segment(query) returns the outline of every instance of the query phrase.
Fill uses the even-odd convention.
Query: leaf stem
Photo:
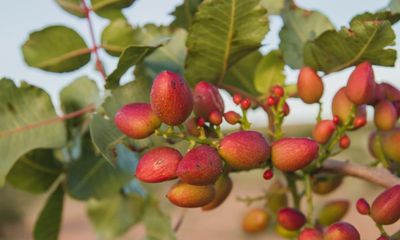
[[[313,205],[313,197],[312,190],[311,175],[309,174],[305,174],[304,177],[305,191],[307,202],[307,221],[310,226],[312,225],[313,219],[313,210],[314,212]]]
[[[0,138],[7,137],[14,134],[21,132],[30,130],[31,129],[40,127],[52,124],[70,119],[78,117],[84,114],[89,112],[93,112],[96,108],[95,104],[91,104],[77,111],[73,112],[60,116],[58,116],[54,118],[48,119],[35,123],[23,126],[18,128],[7,130],[0,132]]]
[[[320,122],[322,118],[323,105],[321,101],[319,103],[318,101],[319,109],[318,114],[316,120],[318,122]]]
[[[381,133],[379,130],[376,135],[375,142],[376,145],[377,143],[378,149],[377,155],[379,162],[384,166],[382,167],[388,168],[389,166],[388,160],[387,160],[383,151],[383,149]]]
[[[98,51],[98,45],[96,44],[96,40],[94,32],[94,30],[90,14],[92,10],[87,6],[86,1],[87,0],[82,0],[82,3],[86,18],[88,22],[90,34],[91,39],[93,47],[92,48],[95,55],[96,61],[96,67],[102,76],[105,82],[107,77],[107,76],[103,65],[100,59]]]
[[[298,209],[300,208],[300,200],[301,198],[298,192],[297,186],[296,183],[296,179],[294,175],[290,173],[286,173],[285,175],[288,185],[290,191],[292,196],[293,202],[295,208]]]
[[[388,237],[388,235],[381,224],[376,223],[376,225],[380,232],[382,236],[384,236]]]
[[[195,143],[202,144],[206,144],[211,146],[217,148],[219,144],[219,140],[207,138],[197,137],[195,137],[187,135],[183,132],[175,132],[173,128],[169,128],[165,131],[158,129],[154,132],[157,136],[161,136],[164,138],[176,138],[185,140],[189,142],[190,146],[190,147],[194,147]]]

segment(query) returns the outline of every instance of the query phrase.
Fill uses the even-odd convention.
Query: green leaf
[[[142,27],[133,28],[126,20],[121,18],[113,21],[105,28],[102,34],[102,45],[109,54],[113,56],[120,56],[124,49],[128,47],[133,45],[142,46],[156,46],[164,43],[172,34],[170,30],[166,27],[161,26],[157,26],[153,24],[147,24]]]
[[[147,56],[160,46],[150,47],[152,46],[130,46],[124,50],[120,57],[117,68],[107,77],[106,83],[105,87],[109,89],[112,88],[119,86],[119,83],[120,79],[125,72],[131,67],[139,63]]]
[[[217,83],[221,83],[230,67],[235,63],[248,54],[259,48],[263,39],[268,29],[266,10],[259,4],[259,0],[211,0],[203,2],[200,6],[195,19],[189,33],[187,43],[188,51],[188,55],[186,59],[186,69],[185,76],[188,81],[193,85],[202,80]]]
[[[113,152],[115,145],[122,142],[125,137],[116,127],[113,120],[116,113],[121,107],[129,103],[136,102],[149,102],[149,95],[151,84],[147,76],[142,76],[139,70],[141,68],[135,68],[135,74],[137,75],[135,80],[124,85],[111,90],[111,95],[107,97],[102,105],[106,114],[106,118],[98,114],[94,114],[90,123],[90,127],[91,137],[93,142],[97,148],[108,161],[113,164],[115,163],[115,156]],[[130,143],[136,146],[140,142],[147,143],[148,140],[135,140]],[[141,145],[136,147],[142,147]]]
[[[261,0],[261,4],[263,7],[267,9],[269,15],[279,15],[282,9],[284,8],[285,4],[285,0]]]
[[[92,157],[85,157],[71,164],[67,170],[67,176],[68,174],[66,185],[67,190],[71,197],[81,200],[87,200],[91,198],[101,199],[116,195],[124,185],[128,183],[131,177],[126,173],[112,166],[104,159],[100,157],[96,158]]]
[[[78,78],[69,85],[62,89],[60,93],[60,97],[61,107],[64,113],[68,113],[80,110],[91,105],[98,105],[101,99],[100,100],[99,90],[95,81],[91,80],[86,76]],[[79,117],[67,120],[67,125],[69,130],[71,130],[71,127],[76,127],[81,125],[87,117],[91,115],[89,112]]]
[[[22,47],[22,51],[24,56],[25,62],[30,66],[52,72],[69,72],[78,69],[88,63],[90,59],[91,50],[88,47],[80,35],[72,29],[64,26],[50,26],[36,32],[31,33],[28,40],[24,44]]]
[[[388,6],[389,10],[395,13],[400,13],[400,0],[391,0]]]
[[[107,119],[97,114],[93,114],[90,124],[90,133],[92,140],[94,144],[106,160],[108,160],[111,164],[115,164],[115,154],[114,149],[117,144],[122,142],[122,140],[126,137],[118,130],[113,121]]]
[[[69,85],[63,88],[60,93],[60,98],[61,106],[64,112],[67,113],[73,112],[81,109],[93,104],[95,105],[99,104],[100,100],[99,90],[95,81],[85,76],[79,78],[74,81]]]
[[[85,12],[81,4],[82,4],[82,0],[55,0],[58,5],[66,11],[71,14],[81,18],[85,18],[86,17]]]
[[[79,160],[73,162],[68,166],[67,171],[66,189],[69,194],[76,199],[85,200],[92,198],[99,199],[110,197],[118,193],[133,177],[133,173],[136,167],[135,163],[138,161],[138,156],[125,147],[121,146],[115,149],[116,153],[118,157],[116,166],[112,166],[107,160],[99,156],[97,156],[88,149]],[[130,161],[130,164],[129,164],[125,161]]]
[[[130,24],[123,18],[119,18],[111,22],[103,31],[101,37],[101,42],[103,47],[107,53],[113,56],[119,56],[123,51],[127,47],[135,44],[135,34],[134,30]]]
[[[10,79],[2,79],[0,82],[0,149],[2,156],[0,163],[0,187],[4,184],[5,178],[10,169],[17,160],[26,153],[34,149],[41,148],[58,148],[64,145],[66,141],[66,130],[62,121],[57,121],[58,116],[56,114],[49,95],[43,90],[24,83],[18,88]],[[51,120],[50,124],[45,122]]]
[[[6,179],[8,183],[14,187],[28,192],[35,193],[42,193],[46,191],[51,187],[55,180],[59,177],[63,170],[61,163],[55,158],[52,150],[42,149],[37,149],[39,150],[34,150],[23,156],[18,160],[8,174]]]
[[[199,5],[201,4],[202,0],[184,0],[183,3],[175,8],[174,12],[171,13],[171,15],[175,16],[175,17],[174,21],[169,26],[175,29],[176,28],[183,28],[187,30],[189,29],[192,24],[195,14],[197,11]]]
[[[149,102],[150,98],[151,81],[149,81],[147,76],[137,75],[135,80],[119,87],[111,90],[111,96],[107,97],[103,104],[104,109],[107,115],[111,119],[113,119],[116,113],[123,105],[134,102]],[[135,74],[139,74],[138,72],[138,68],[135,69]]]
[[[164,43],[170,38],[172,34],[171,30],[167,27],[163,26],[158,26],[154,24],[146,24],[146,25],[140,28],[140,27],[134,29],[134,40],[136,45],[154,46],[159,45]]]
[[[91,2],[92,10],[99,16],[113,20],[119,18],[124,18],[124,15],[123,15],[121,10],[130,6],[136,1],[134,0],[91,0]]]
[[[51,195],[48,199],[37,220],[34,229],[33,234],[35,240],[57,240],[59,233],[61,225],[62,217],[63,206],[64,196],[64,192],[61,184]]]
[[[350,25],[354,22],[361,21],[363,22],[368,21],[382,21],[387,20],[393,24],[397,23],[400,19],[400,13],[397,13],[389,11],[380,11],[382,12],[373,13],[365,12],[367,13],[360,14],[356,16],[351,20]]]
[[[124,196],[119,194],[115,196],[101,200],[90,200],[88,203],[87,213],[98,234],[105,239],[115,239],[115,237],[120,236],[140,221],[143,215],[145,204],[144,199],[136,195],[132,195]]]
[[[271,87],[278,84],[283,86],[285,79],[284,68],[285,64],[283,60],[282,54],[278,50],[274,50],[269,53],[263,57],[259,63],[256,68],[255,79],[255,86],[258,91],[262,94],[268,94]]]
[[[284,59],[287,65],[294,69],[300,69],[303,65],[303,49],[306,42],[314,39],[327,30],[334,29],[334,27],[328,18],[322,14],[316,11],[309,11],[298,8],[293,9],[291,8],[287,8],[280,13],[285,24],[279,34],[281,40],[280,49],[282,50]]]
[[[134,180],[130,181],[126,186],[125,185],[123,190],[125,194],[137,194],[143,197],[147,196],[148,193],[137,179],[132,179]]]
[[[356,65],[364,61],[368,61],[372,64],[386,66],[393,66],[396,59],[396,51],[387,47],[394,44],[395,34],[389,21],[353,21],[349,29],[344,27],[339,31],[331,30],[327,31],[314,40],[307,43],[304,48],[304,59],[305,65],[312,67],[317,70],[320,70],[329,73],[342,70],[348,67]]]
[[[221,84],[225,89],[234,94],[238,92],[238,90],[243,91],[254,96],[259,95],[254,85],[255,70],[255,66],[257,66],[263,55],[257,50],[250,54],[245,57],[236,63],[230,68]]]
[[[160,210],[157,200],[153,198],[149,197],[148,199],[143,221],[146,228],[146,233],[147,235],[145,239],[148,240],[172,240],[176,239],[174,232],[171,226],[171,222],[169,217]]]
[[[332,224],[341,220],[347,213],[349,209],[349,204],[350,203],[345,200],[336,200],[338,201],[333,201],[329,202],[322,207],[319,212],[317,217],[317,221],[320,225],[324,226],[328,226]]]
[[[187,32],[182,29],[177,29],[172,36],[168,43],[161,47],[156,50],[146,58],[143,62],[146,67],[147,73],[151,79],[154,79],[158,73],[163,72],[161,71],[169,70],[183,75],[186,55],[186,50],[185,43],[187,36]]]

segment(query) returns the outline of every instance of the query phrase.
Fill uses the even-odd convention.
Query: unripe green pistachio
[[[339,174],[329,173],[319,173],[315,175],[314,175],[312,179],[312,191],[315,193],[322,195],[328,194],[332,192],[338,188],[342,183],[343,179],[343,176]]]
[[[347,213],[349,209],[350,204],[349,201],[345,200],[336,200],[330,202],[323,206],[323,207],[320,211],[317,219],[318,223],[324,226],[327,226],[332,224],[342,219]]]

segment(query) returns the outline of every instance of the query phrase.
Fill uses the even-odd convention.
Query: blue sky
[[[101,85],[102,81],[100,77],[94,70],[94,65],[90,64],[73,73],[61,74],[46,72],[26,66],[23,60],[20,47],[27,38],[29,32],[40,29],[49,25],[62,24],[74,28],[89,42],[89,38],[87,22],[66,13],[52,0],[37,0],[33,1],[23,0],[14,0],[2,2],[2,11],[0,17],[0,76],[6,76],[17,81],[22,80],[41,87],[50,93],[56,105],[58,105],[58,92],[74,79],[82,75],[89,75]],[[389,0],[300,0],[296,0],[297,5],[305,8],[319,10],[328,16],[337,28],[347,25],[352,16],[367,11],[375,11],[388,5]],[[137,0],[133,6],[124,12],[132,25],[142,25],[149,22],[161,24],[166,24],[173,20],[169,13],[183,0]],[[292,112],[287,121],[291,123],[312,122],[317,110],[316,106],[305,106],[298,100],[293,100],[289,102]],[[324,78],[326,90],[323,100],[328,105],[335,91],[345,84],[351,70],[346,70],[339,73],[332,74]],[[400,64],[398,60],[395,68],[374,67],[377,81],[385,80],[400,88]],[[283,22],[277,17],[272,17],[271,22],[271,30],[264,42],[264,52],[278,47],[279,41],[278,34]],[[103,29],[109,21],[98,17],[94,17],[95,31],[98,37]],[[265,122],[265,115],[260,111],[254,111],[249,118],[256,122]],[[107,58],[106,67],[110,72],[115,65],[117,59],[108,57],[103,54],[103,58]],[[294,82],[298,72],[287,69],[288,82]],[[326,106],[323,115],[326,119],[330,117],[330,109]],[[396,34],[400,37],[400,23],[394,26]],[[400,50],[398,38],[396,49]],[[235,107],[228,104],[228,108]]]

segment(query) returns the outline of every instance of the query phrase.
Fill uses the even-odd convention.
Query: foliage
[[[287,188],[291,191],[293,209],[289,213],[303,220],[293,229],[277,228],[281,235],[296,237],[306,218],[309,226],[313,225],[312,191],[325,193],[335,189],[341,183],[329,186],[330,181],[318,182],[318,176],[332,156],[348,147],[349,142],[346,132],[362,127],[367,122],[361,106],[356,106],[347,97],[335,97],[340,114],[347,109],[345,121],[339,122],[337,116],[329,121],[332,131],[323,128],[313,133],[314,140],[303,138],[283,139],[282,123],[289,110],[286,100],[290,97],[306,98],[315,93],[318,102],[323,91],[322,80],[317,71],[322,71],[325,75],[357,66],[353,74],[367,76],[367,80],[345,90],[350,98],[371,88],[381,89],[383,95],[362,104],[375,105],[378,100],[386,99],[393,108],[385,109],[378,119],[394,118],[395,125],[400,113],[400,91],[373,81],[372,65],[394,66],[397,54],[393,47],[396,37],[392,27],[400,18],[400,1],[392,0],[386,8],[375,13],[365,13],[355,16],[348,25],[337,29],[323,13],[298,7],[291,0],[183,0],[171,13],[173,20],[169,26],[158,26],[151,23],[141,26],[130,23],[124,15],[124,9],[135,6],[135,0],[55,0],[57,4],[68,13],[88,22],[92,32],[92,18],[98,16],[109,22],[102,32],[98,44],[95,35],[86,40],[75,30],[63,25],[50,26],[31,33],[21,48],[26,65],[46,71],[60,73],[74,71],[93,61],[104,82],[104,86],[98,86],[95,81],[84,75],[60,91],[60,111],[55,109],[48,94],[44,90],[23,82],[18,86],[10,79],[0,79],[0,150],[2,157],[0,164],[0,187],[7,183],[15,188],[35,194],[48,194],[47,200],[38,217],[33,234],[34,239],[57,239],[61,227],[64,198],[70,197],[87,203],[87,213],[98,235],[105,239],[114,239],[141,222],[146,228],[146,240],[173,240],[175,236],[171,220],[159,205],[155,195],[135,172],[140,171],[139,160],[150,148],[162,146],[174,148],[183,153],[199,144],[211,145],[210,150],[217,160],[223,155],[226,160],[239,163],[240,169],[222,168],[214,172],[205,166],[200,175],[188,176],[197,179],[209,175],[213,177],[212,182],[222,173],[226,178],[229,171],[240,171],[255,167],[267,169],[266,179],[272,178],[273,171],[281,170],[287,184],[277,180],[264,197],[240,199],[249,204],[260,199],[268,203],[268,211],[262,210],[262,214],[277,213],[281,208],[288,207]],[[114,123],[114,117],[122,106],[136,102],[150,103],[153,80],[158,76],[164,77],[173,84],[187,82],[194,87],[207,82],[213,85],[205,85],[212,101],[202,103],[212,114],[200,117],[196,109],[199,99],[194,100],[196,118],[190,118],[187,123],[174,127],[164,125],[154,130],[155,134],[145,139],[128,139]],[[390,132],[371,134],[370,147],[376,160],[373,164],[389,169],[386,176],[398,184],[398,141],[396,126],[389,126]],[[219,126],[223,119],[245,130],[250,130],[247,112],[250,107],[262,108],[269,116],[269,130],[264,137],[256,131],[242,142],[245,132],[221,142],[224,133]],[[206,197],[216,200],[203,209],[208,210],[222,204],[233,186],[230,181],[220,193],[211,186],[195,186],[184,183],[174,186],[177,193],[185,196],[186,206],[195,206]],[[269,28],[269,16],[279,17],[283,20],[279,48],[265,53],[260,48]],[[233,96],[233,101],[242,108],[241,114],[231,112],[232,120],[224,112],[224,106],[218,105],[219,93],[214,87],[225,90]],[[301,70],[298,86],[286,84],[285,66]],[[107,73],[99,56],[98,51],[104,51],[111,57],[118,58],[118,63]],[[184,104],[175,102],[179,93],[164,92],[160,104],[177,104],[177,112]],[[303,198],[308,202],[307,216],[302,216],[300,204]],[[268,224],[265,219],[260,228],[249,225],[249,229],[264,230]],[[179,194],[171,195],[169,199],[179,206]],[[120,80],[125,74],[129,74],[129,82],[121,85]],[[188,188],[203,191],[198,195],[184,191]],[[366,72],[357,72],[361,65],[368,66]],[[314,141],[317,135],[327,141],[323,143]],[[388,184],[371,179],[388,188]],[[316,82],[321,83],[321,87],[315,90]],[[246,161],[255,160],[250,167]],[[188,161],[188,168],[195,165]],[[364,178],[372,178],[366,172]],[[298,188],[302,182],[302,193]],[[242,145],[237,152],[238,142]],[[99,45],[89,46],[89,42]],[[252,144],[258,147],[251,150]]]

